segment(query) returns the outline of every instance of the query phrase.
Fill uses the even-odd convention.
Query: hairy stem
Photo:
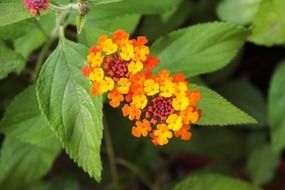
[[[105,120],[104,131],[104,138],[106,146],[106,149],[108,157],[111,170],[112,180],[113,185],[116,186],[118,185],[118,175],[116,166],[115,159],[114,151],[111,139],[110,132]]]

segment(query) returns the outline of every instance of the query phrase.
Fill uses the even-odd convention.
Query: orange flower
[[[139,137],[144,136],[145,138],[148,134],[150,130],[151,131],[152,130],[151,125],[148,120],[144,119],[141,123],[141,121],[136,121],[136,128],[134,125],[132,128],[132,133],[135,137]]]
[[[179,130],[174,132],[175,137],[181,137],[182,140],[189,140],[192,136],[191,132],[189,132],[190,128],[190,125],[185,125]]]
[[[110,99],[110,100],[109,104],[114,108],[118,107],[120,104],[124,99],[123,95],[119,92],[117,88],[113,89],[108,95],[108,99]]]
[[[124,116],[126,116],[124,117],[128,116],[130,120],[135,120],[133,119],[139,120],[141,115],[141,110],[137,108],[134,105],[130,105],[130,106],[127,104],[125,104],[122,109],[123,115]]]

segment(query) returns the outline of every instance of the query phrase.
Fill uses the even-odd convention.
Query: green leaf
[[[5,40],[9,39],[13,40],[21,36],[22,36],[28,32],[33,26],[30,21],[24,21],[20,22],[8,25],[2,26],[0,26],[0,38]]]
[[[269,144],[265,144],[265,145],[259,147],[254,150],[249,156],[247,162],[247,169],[252,180],[254,184],[259,185],[261,185],[271,181],[275,175],[276,170],[280,160],[280,155],[272,150],[271,146]]]
[[[130,33],[132,33],[135,29],[138,24],[141,17],[139,14],[123,15],[119,15],[114,18],[112,17],[105,18],[99,19],[96,17],[98,13],[94,12],[90,12],[90,14],[88,14],[87,19],[86,26],[93,29],[101,29],[112,32],[118,29],[122,29]]]
[[[37,82],[37,94],[41,109],[57,137],[58,137],[69,156],[91,176],[100,182],[102,167],[100,157],[100,150],[103,126],[102,123],[102,97],[98,96],[94,97],[90,95],[90,89],[91,85],[89,81],[82,76],[81,69],[86,63],[87,48],[83,46],[64,39],[60,39],[59,45],[46,61],[43,66]]]
[[[219,17],[223,20],[234,23],[243,25],[250,24],[253,20],[258,10],[261,0],[223,0],[219,5],[217,9],[217,13]]]
[[[6,135],[1,151],[0,164],[0,183],[3,189],[11,190],[15,188],[23,188],[31,183],[36,181],[46,174],[49,170],[60,149],[60,145],[47,124],[39,109],[34,86],[31,86],[18,95],[12,103],[8,107],[3,119],[1,120],[0,127],[0,131]]]
[[[261,190],[261,189],[243,181],[234,178],[218,175],[210,174],[206,174],[208,175],[203,175],[191,176],[187,178],[174,187],[173,190],[223,190]]]
[[[79,37],[79,42],[89,47],[91,47],[96,43],[98,43],[98,40],[100,36],[104,34],[108,34],[109,32],[104,30],[90,27],[85,27]]]
[[[212,72],[222,68],[232,60],[242,46],[247,36],[248,32],[246,29],[232,24],[215,22],[214,23],[200,24],[173,32],[166,36],[161,38],[154,43],[151,49],[152,53],[160,58],[161,62],[154,70],[158,71],[166,68],[173,72],[182,72],[187,76],[194,76],[200,74]]]
[[[88,14],[86,25],[83,30],[79,37],[79,41],[84,44],[90,47],[94,45],[94,43],[98,43],[98,40],[101,35],[106,34],[110,34],[114,31],[118,29],[122,29],[126,31],[131,34],[132,33],[133,33],[137,26],[141,17],[140,15],[136,15],[136,14],[129,15],[119,16],[115,18],[108,18],[100,20],[94,19],[93,15],[95,15],[95,12],[94,14],[90,13],[91,14]]]
[[[29,32],[19,38],[17,38],[14,42],[15,49],[19,54],[23,55],[24,58],[27,59],[31,53],[41,46],[49,37],[52,31],[55,24],[55,15],[51,14],[49,15],[43,16],[40,21],[36,21],[32,23],[30,23],[32,28]]]
[[[1,46],[0,44],[0,79],[2,79],[8,76],[8,74],[12,72],[16,72],[18,75],[23,68],[25,64],[25,61],[23,57],[17,53],[10,49],[4,46]]]
[[[255,43],[259,45],[264,45],[268,46],[284,44],[285,42],[285,13],[284,9],[285,5],[285,1],[283,0],[263,0],[260,5],[259,9],[254,21],[253,22],[253,27],[252,34],[249,39]]]
[[[30,18],[34,16],[27,10],[25,8],[24,4],[22,0],[1,0],[0,3],[0,26],[4,26],[10,24],[11,24],[24,20],[25,20]],[[48,12],[46,11],[45,11],[40,14],[45,14]]]
[[[193,6],[192,5],[190,1],[184,1],[175,9],[173,9],[168,11],[163,14],[159,15],[146,15],[142,21],[140,28],[140,33],[146,36],[151,41],[167,33],[184,24],[189,18],[189,13],[192,11],[189,11],[189,7]]]
[[[255,124],[256,120],[250,116],[233,105],[217,93],[205,87],[199,86],[193,84],[189,86],[192,89],[196,89],[200,91],[202,96],[201,100],[199,101],[198,108],[202,110],[202,116],[198,123],[200,125],[218,125],[222,126],[226,125],[243,124]]]
[[[274,150],[279,151],[281,151],[285,146],[285,140],[284,136],[285,132],[285,120],[284,116],[285,108],[285,85],[284,87],[285,79],[285,62],[284,60],[276,70],[271,80],[271,83],[269,93],[268,114],[268,118],[269,124],[270,126],[272,143]]]
[[[156,14],[165,12],[165,11],[173,9],[176,6],[182,1],[180,0],[145,0],[141,1],[133,0],[124,0],[117,2],[109,4],[102,4],[103,1],[108,2],[109,0],[92,0],[89,2],[92,9],[92,11],[97,12],[98,18],[107,17],[115,17],[115,15],[130,14]],[[101,2],[101,5],[98,5],[98,2]],[[91,5],[94,4],[94,7]],[[97,6],[96,4],[97,1]]]
[[[27,19],[32,17],[32,14],[28,11],[25,9],[24,4],[22,1],[23,0],[1,0],[0,5],[0,26],[2,26],[10,24],[23,20]]]
[[[267,115],[267,110],[265,102],[265,99],[263,95],[259,89],[258,89],[250,83],[245,81],[232,81],[220,86],[216,89],[219,93],[237,106],[251,115],[258,121],[257,125],[260,126],[266,126],[267,124],[266,113]]]

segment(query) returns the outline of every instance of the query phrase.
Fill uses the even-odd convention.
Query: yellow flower
[[[173,108],[176,110],[182,111],[186,109],[189,104],[189,100],[187,96],[177,96],[177,97],[173,99],[172,104]]]
[[[131,84],[127,78],[121,78],[118,82],[119,88],[118,86],[118,91],[122,94],[127,94],[129,92],[129,88]]]
[[[184,82],[179,82],[176,86],[174,95],[177,96],[186,96],[187,86]]]
[[[120,55],[122,59],[128,61],[132,58],[134,57],[134,50],[133,45],[131,45],[127,44],[126,46],[122,47]]]
[[[103,51],[108,55],[109,55],[117,51],[118,47],[118,45],[114,43],[113,43],[111,39],[107,39],[102,43]]]
[[[114,87],[114,81],[109,77],[105,77],[104,80],[103,80],[99,82],[99,86],[98,87],[100,92],[103,93],[108,92],[106,91],[111,91]]]
[[[169,115],[166,121],[166,122],[168,125],[168,127],[174,131],[177,131],[183,126],[182,119],[181,117],[175,114],[170,114],[172,115]]]
[[[148,54],[149,56],[149,48],[146,46],[142,46],[144,47],[135,47],[135,51],[134,60],[139,61],[146,61],[147,59]]]
[[[146,107],[148,101],[146,96],[144,95],[136,95],[138,96],[134,96],[132,99],[131,105],[133,105],[137,108],[141,109],[145,108],[145,105]]]
[[[159,83],[155,82],[153,79],[149,79],[145,81],[144,86],[144,92],[149,96],[151,96],[157,94],[159,91]]]
[[[175,90],[175,84],[169,80],[165,80],[167,81],[164,81],[162,85],[160,87],[160,92],[161,90],[160,95],[163,97],[170,97],[174,94]]]
[[[143,63],[141,61],[137,61],[137,62],[132,61],[128,66],[128,71],[133,74],[135,74],[139,72],[143,69]]]
[[[93,67],[99,67],[102,63],[104,58],[100,52],[98,52],[95,54],[92,52],[88,54],[87,59],[88,63]]]
[[[104,72],[102,68],[96,68],[98,69],[94,69],[93,72],[92,71],[89,75],[89,79],[92,81],[101,82],[99,81],[103,80],[104,76]]]
[[[167,125],[165,124],[159,124],[158,123],[157,128],[154,132],[155,137],[156,141],[159,145],[164,145],[168,143],[170,138],[172,138],[173,135],[171,131],[169,131],[169,129]]]

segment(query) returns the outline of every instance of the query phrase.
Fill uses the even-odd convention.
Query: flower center
[[[106,71],[107,75],[108,76],[112,78],[113,80],[117,82],[118,81],[122,78],[129,78],[130,76],[130,74],[128,70],[128,62],[125,61],[116,54],[111,58],[106,58],[104,62],[104,67]]]
[[[174,109],[172,108],[171,101],[172,101],[171,98],[166,98],[158,96],[159,97],[157,97],[153,99],[151,104],[147,107],[147,111],[148,113],[153,115],[154,118],[159,119],[159,121],[160,123],[164,123],[167,118],[170,114],[174,113]]]

